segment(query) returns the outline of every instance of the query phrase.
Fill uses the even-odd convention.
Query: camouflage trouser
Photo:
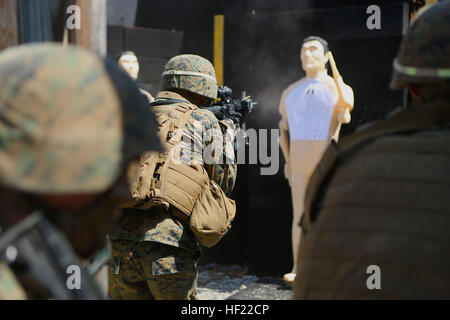
[[[126,240],[114,240],[112,243],[112,258],[110,263],[109,276],[109,293],[111,298],[115,300],[123,299],[132,300],[182,300],[187,299],[192,300],[196,300],[197,273],[197,261],[189,251],[179,248],[158,243],[147,241],[138,242]]]

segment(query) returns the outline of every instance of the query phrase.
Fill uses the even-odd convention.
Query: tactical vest
[[[158,125],[158,133],[164,148],[166,152],[146,152],[140,157],[138,165],[130,181],[130,190],[135,202],[133,208],[145,210],[157,206],[162,206],[171,211],[175,216],[188,223],[199,242],[206,247],[210,247],[216,244],[226,233],[231,227],[231,223],[235,216],[236,207],[234,201],[228,198],[220,187],[210,179],[203,165],[199,163],[184,163],[175,158],[179,155],[177,148],[181,142],[186,125],[193,111],[199,107],[182,101],[167,105],[154,105],[153,109]]]
[[[369,298],[398,299],[428,298],[435,299],[449,298],[450,238],[450,200],[449,196],[450,174],[450,105],[446,104],[407,110],[345,138],[338,144],[333,144],[328,148],[310,181],[305,200],[305,211],[301,225],[303,230],[297,263],[298,267],[294,295],[295,299],[365,299]],[[367,283],[369,275],[367,269],[371,264],[381,268],[381,290],[369,290]]]

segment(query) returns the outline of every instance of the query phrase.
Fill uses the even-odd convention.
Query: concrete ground
[[[227,266],[215,264],[210,264],[199,267],[199,273],[197,294],[200,300],[290,300],[292,294],[290,288],[285,285],[281,279],[266,277],[261,278],[253,275],[248,275],[246,266],[235,265]]]

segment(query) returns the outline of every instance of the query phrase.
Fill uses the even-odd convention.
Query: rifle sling
[[[163,98],[158,98],[158,99],[151,103],[150,105],[151,107],[163,105],[169,105],[181,103],[185,104],[188,102],[184,100],[175,99]]]

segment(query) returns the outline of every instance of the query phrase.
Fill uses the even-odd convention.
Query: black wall
[[[290,84],[304,75],[299,60],[299,51],[303,37],[313,34],[326,38],[345,82],[354,88],[355,96],[355,105],[351,124],[342,127],[341,136],[350,133],[360,124],[382,118],[395,107],[402,104],[402,92],[392,92],[388,88],[391,72],[392,59],[396,54],[404,25],[407,20],[408,9],[402,1],[265,1],[258,0],[240,1],[201,1],[189,2],[170,0],[139,1],[136,20],[137,26],[183,31],[184,35],[180,53],[192,53],[201,55],[213,61],[213,15],[220,13],[225,14],[225,83],[232,88],[236,96],[245,88],[259,103],[256,111],[250,115],[248,127],[272,129],[277,129],[279,120],[278,105],[282,91]],[[260,176],[260,165],[240,165],[236,187],[232,196],[238,204],[237,216],[233,227],[228,235],[214,248],[205,250],[203,262],[238,263],[248,262],[250,272],[260,275],[279,275],[291,269],[291,203],[290,190],[283,176],[284,161],[281,151],[277,147],[280,157],[280,169],[278,174],[273,176]],[[371,31],[366,28],[366,9],[369,4],[378,4],[381,8],[382,29]]]

